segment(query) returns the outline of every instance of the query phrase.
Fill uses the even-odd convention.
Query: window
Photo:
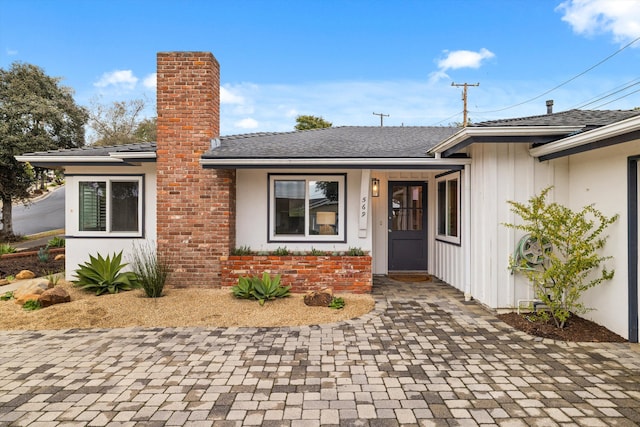
[[[437,226],[437,239],[453,243],[460,244],[460,235],[459,231],[460,225],[460,211],[459,207],[460,195],[460,173],[448,174],[437,178],[437,218],[436,222]]]
[[[142,176],[110,177],[99,177],[95,176],[89,177],[77,177],[78,187],[78,235],[84,235],[119,234],[129,236],[142,236],[141,222],[142,216],[142,207],[141,196]]]
[[[344,241],[345,235],[344,225],[345,209],[345,177],[341,175],[317,175],[313,176],[291,175],[270,175],[269,184],[270,203],[269,236],[270,241]]]

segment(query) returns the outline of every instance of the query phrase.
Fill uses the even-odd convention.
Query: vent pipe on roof
[[[553,112],[553,107],[554,101],[552,100],[547,100],[546,103],[547,110],[547,114],[552,114]]]

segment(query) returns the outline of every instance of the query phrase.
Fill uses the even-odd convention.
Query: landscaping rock
[[[32,272],[28,270],[23,270],[21,271],[14,277],[18,280],[32,279],[35,278],[35,274]]]
[[[317,291],[309,291],[304,297],[304,303],[309,306],[321,306],[328,307],[331,302],[333,298],[333,288],[324,288]]]
[[[55,256],[54,261],[66,260],[65,259],[65,254],[59,254]]]
[[[25,295],[40,295],[49,288],[49,284],[47,280],[36,280],[27,282],[19,286],[14,292],[14,297],[17,299]]]
[[[16,304],[23,305],[28,301],[31,300],[39,300],[41,294],[23,294],[18,297],[15,296],[15,294],[14,293],[15,302]]]
[[[52,305],[70,302],[71,298],[68,292],[64,289],[60,287],[56,287],[47,290],[41,294],[39,300],[42,307],[47,307]]]
[[[10,283],[9,280],[5,279],[0,279],[0,286],[8,285]]]

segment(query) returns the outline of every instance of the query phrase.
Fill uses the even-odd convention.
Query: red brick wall
[[[222,286],[232,286],[236,284],[239,276],[261,276],[266,271],[272,275],[281,274],[282,285],[292,285],[292,292],[301,293],[326,287],[332,287],[335,292],[369,293],[372,288],[372,279],[371,256],[269,256],[249,255],[247,256],[230,256],[222,261]]]
[[[157,232],[159,256],[167,258],[173,267],[170,281],[173,286],[220,286],[220,257],[226,257],[235,245],[235,170],[204,170],[199,163],[201,154],[210,148],[210,139],[219,137],[219,64],[212,54],[207,52],[163,52],[157,54]]]

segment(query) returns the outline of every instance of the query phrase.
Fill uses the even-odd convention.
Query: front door
[[[388,220],[389,244],[389,271],[427,271],[427,251],[426,182],[389,182]]]

